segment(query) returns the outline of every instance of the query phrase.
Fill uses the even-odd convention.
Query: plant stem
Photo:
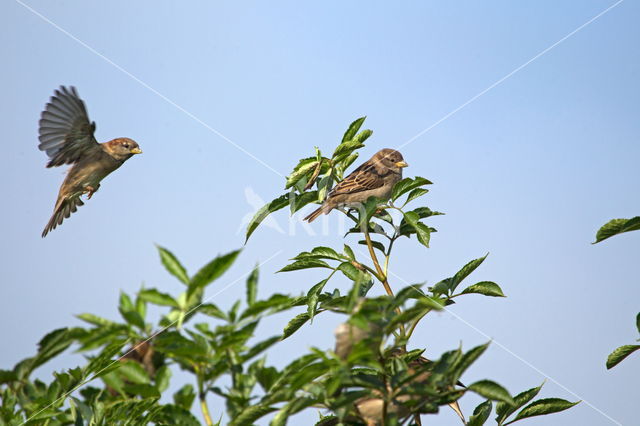
[[[392,297],[396,297],[395,296],[388,282],[387,273],[386,269],[388,265],[391,247],[393,243],[393,240],[391,240],[389,248],[387,252],[385,263],[385,270],[382,269],[376,255],[373,247],[371,238],[369,234],[368,227],[368,223],[361,225],[361,229],[365,237],[365,239],[369,252],[371,258],[378,273],[378,278],[381,282],[387,294]],[[405,329],[404,324],[401,323],[399,326],[401,336],[405,335]],[[401,311],[399,307],[395,310],[400,315]]]
[[[213,424],[209,411],[206,401],[205,395],[201,393],[200,398],[200,403],[203,416],[205,420],[206,425],[209,426],[213,426]]]
[[[199,367],[196,365],[194,369],[196,373],[197,379],[198,389],[198,393],[200,404],[201,409],[205,422],[206,426],[213,426],[213,424],[208,407],[206,401],[206,393],[204,392],[203,381],[201,376]]]
[[[380,281],[383,281],[383,279],[377,272],[367,265],[366,265],[362,263],[358,262],[358,265],[362,266],[365,269]]]
[[[397,237],[398,236],[394,233],[393,237],[391,238],[390,239],[389,245],[386,252],[385,256],[384,273],[386,277],[388,274],[388,269],[390,258],[390,254],[394,243]]]
[[[362,232],[363,232],[370,256],[374,264],[375,268],[378,273],[377,277],[382,283],[384,288],[388,295],[393,297],[394,294],[389,284],[385,271],[381,267],[374,250],[371,239],[368,229],[368,224],[364,224],[361,226]]]

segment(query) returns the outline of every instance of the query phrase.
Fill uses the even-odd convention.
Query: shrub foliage
[[[475,426],[485,424],[493,414],[497,425],[506,425],[531,417],[564,411],[577,403],[557,398],[536,399],[543,385],[514,394],[490,378],[465,384],[465,373],[487,349],[489,343],[471,348],[453,348],[432,361],[423,356],[425,348],[411,339],[416,328],[433,312],[454,308],[462,296],[481,295],[496,298],[505,297],[500,285],[489,281],[472,282],[469,277],[485,261],[486,255],[468,262],[457,271],[429,287],[419,284],[401,286],[389,271],[395,242],[406,238],[416,243],[416,251],[428,248],[435,229],[430,224],[431,218],[443,214],[421,204],[432,182],[422,177],[408,177],[397,183],[389,201],[370,199],[358,209],[341,211],[353,225],[336,247],[312,247],[292,258],[279,272],[292,273],[304,269],[316,269],[319,281],[309,283],[300,295],[272,294],[260,299],[258,292],[259,271],[257,267],[246,276],[246,297],[228,306],[217,306],[204,297],[206,289],[226,272],[240,254],[239,249],[217,257],[190,275],[176,256],[164,247],[157,247],[163,268],[184,286],[180,294],[169,294],[155,288],[143,288],[134,295],[120,294],[118,309],[122,319],[115,322],[86,312],[76,316],[88,325],[54,330],[40,340],[36,355],[18,362],[12,369],[0,370],[0,424],[67,425],[154,424],[199,425],[196,409],[206,424],[249,425],[258,422],[284,426],[292,416],[309,409],[319,413],[317,425],[379,425],[420,424],[421,415],[433,415],[449,405],[459,413],[462,422]],[[341,180],[372,132],[361,129],[365,118],[354,120],[331,155],[325,157],[317,147],[314,155],[300,160],[286,180],[285,192],[259,210],[246,230],[247,241],[267,216],[288,206],[291,215],[311,203],[321,203],[336,182]],[[335,349],[312,347],[280,369],[268,363],[266,351],[313,321],[322,321],[326,311],[343,316],[344,320],[336,332]],[[34,370],[71,347],[87,357],[83,366],[54,373],[49,381],[34,377]],[[257,336],[256,330],[263,318],[288,311],[291,318],[269,337]],[[467,415],[459,411],[457,401],[471,391],[485,400]],[[179,369],[189,373],[191,382],[172,385],[177,392],[167,395],[173,373]],[[212,397],[224,400],[225,412],[210,412],[207,401]],[[159,318],[148,318],[148,305],[159,307]],[[334,283],[338,279],[350,283],[344,295]],[[384,289],[384,296],[368,296],[374,285]]]

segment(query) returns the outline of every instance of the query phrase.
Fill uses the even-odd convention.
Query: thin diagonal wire
[[[254,155],[243,147],[230,139],[195,115],[178,104],[130,72],[78,38],[27,4],[20,0],[14,0],[19,4],[52,26],[96,55],[126,75],[164,100],[221,138],[274,173],[281,177],[285,176],[268,164]]]
[[[625,0],[619,0],[602,11],[548,47],[489,86],[459,106],[448,113],[428,127],[420,132],[398,147],[398,150],[408,145],[425,134],[467,106],[520,71],[574,35],[607,13],[623,2]]]
[[[121,360],[142,345],[156,337],[177,323],[179,320],[175,320],[143,341],[138,343],[128,351],[94,374],[88,379],[82,382],[69,391],[62,395],[40,410],[28,418],[22,425],[26,424],[32,419],[61,400],[63,400],[76,390],[95,379],[99,374]],[[252,270],[242,275],[217,292],[205,299],[186,313],[185,317],[196,310],[205,303],[222,293],[239,281],[250,275],[253,270]],[[257,267],[261,267],[282,253],[281,249],[266,260],[260,263]]]

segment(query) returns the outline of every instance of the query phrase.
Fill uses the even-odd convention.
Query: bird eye
[[[122,144],[124,148],[128,149],[129,148],[129,144],[128,143],[124,143]]]

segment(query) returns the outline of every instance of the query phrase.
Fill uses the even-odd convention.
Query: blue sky
[[[428,320],[417,330],[415,343],[433,357],[462,343],[466,349],[493,338],[494,344],[466,375],[465,382],[491,377],[514,393],[538,385],[549,376],[541,396],[587,401],[562,414],[528,421],[532,424],[631,424],[637,418],[636,387],[631,379],[640,361],[631,357],[610,372],[603,367],[607,354],[617,346],[633,343],[640,288],[635,270],[640,234],[627,234],[592,247],[596,229],[611,218],[639,215],[640,94],[639,5],[626,0],[455,113],[449,114],[616,2],[612,1],[538,2],[491,1],[409,2],[391,7],[387,2],[257,3],[114,1],[106,3],[26,1],[0,4],[0,56],[4,58],[0,73],[5,85],[0,107],[4,122],[5,165],[0,170],[0,189],[6,200],[0,216],[2,240],[0,313],[6,345],[0,356],[0,367],[6,368],[35,351],[35,343],[50,329],[77,324],[72,315],[86,311],[116,319],[119,290],[134,292],[144,283],[175,294],[181,286],[161,269],[153,243],[171,248],[192,272],[214,256],[242,246],[241,218],[251,213],[256,200],[268,201],[283,192],[284,177],[300,158],[310,155],[314,146],[331,151],[352,119],[367,114],[366,127],[375,131],[361,155],[366,157],[383,147],[398,147],[424,130],[431,129],[402,149],[410,175],[421,175],[435,182],[425,200],[431,208],[448,213],[429,222],[439,230],[427,251],[406,240],[399,244],[391,270],[405,281],[435,283],[474,258],[491,253],[472,279],[497,281],[509,298],[493,299],[472,296]],[[51,213],[64,170],[44,168],[46,156],[36,148],[39,113],[57,86],[74,84],[85,101],[101,142],[123,135],[137,140],[144,151],[106,179],[94,198],[44,240],[39,236]],[[297,224],[293,233],[283,211],[274,218],[285,233],[267,227],[257,230],[234,267],[209,291],[213,294],[277,252],[262,268],[260,294],[302,292],[321,278],[314,271],[274,275],[290,257],[315,245],[342,246],[337,231],[311,237]],[[332,331],[339,317],[316,322],[271,352],[269,360],[280,366],[301,347],[332,347]],[[228,306],[245,292],[241,282],[213,298],[221,306]],[[40,373],[75,366],[81,358],[70,354],[60,358]],[[264,333],[270,335],[286,321],[287,315],[264,324]],[[453,414],[443,411],[433,424],[458,424]],[[480,400],[469,395],[460,402],[468,414]],[[220,413],[224,406],[212,399],[211,412]],[[337,218],[331,217],[328,228],[335,231]]]

